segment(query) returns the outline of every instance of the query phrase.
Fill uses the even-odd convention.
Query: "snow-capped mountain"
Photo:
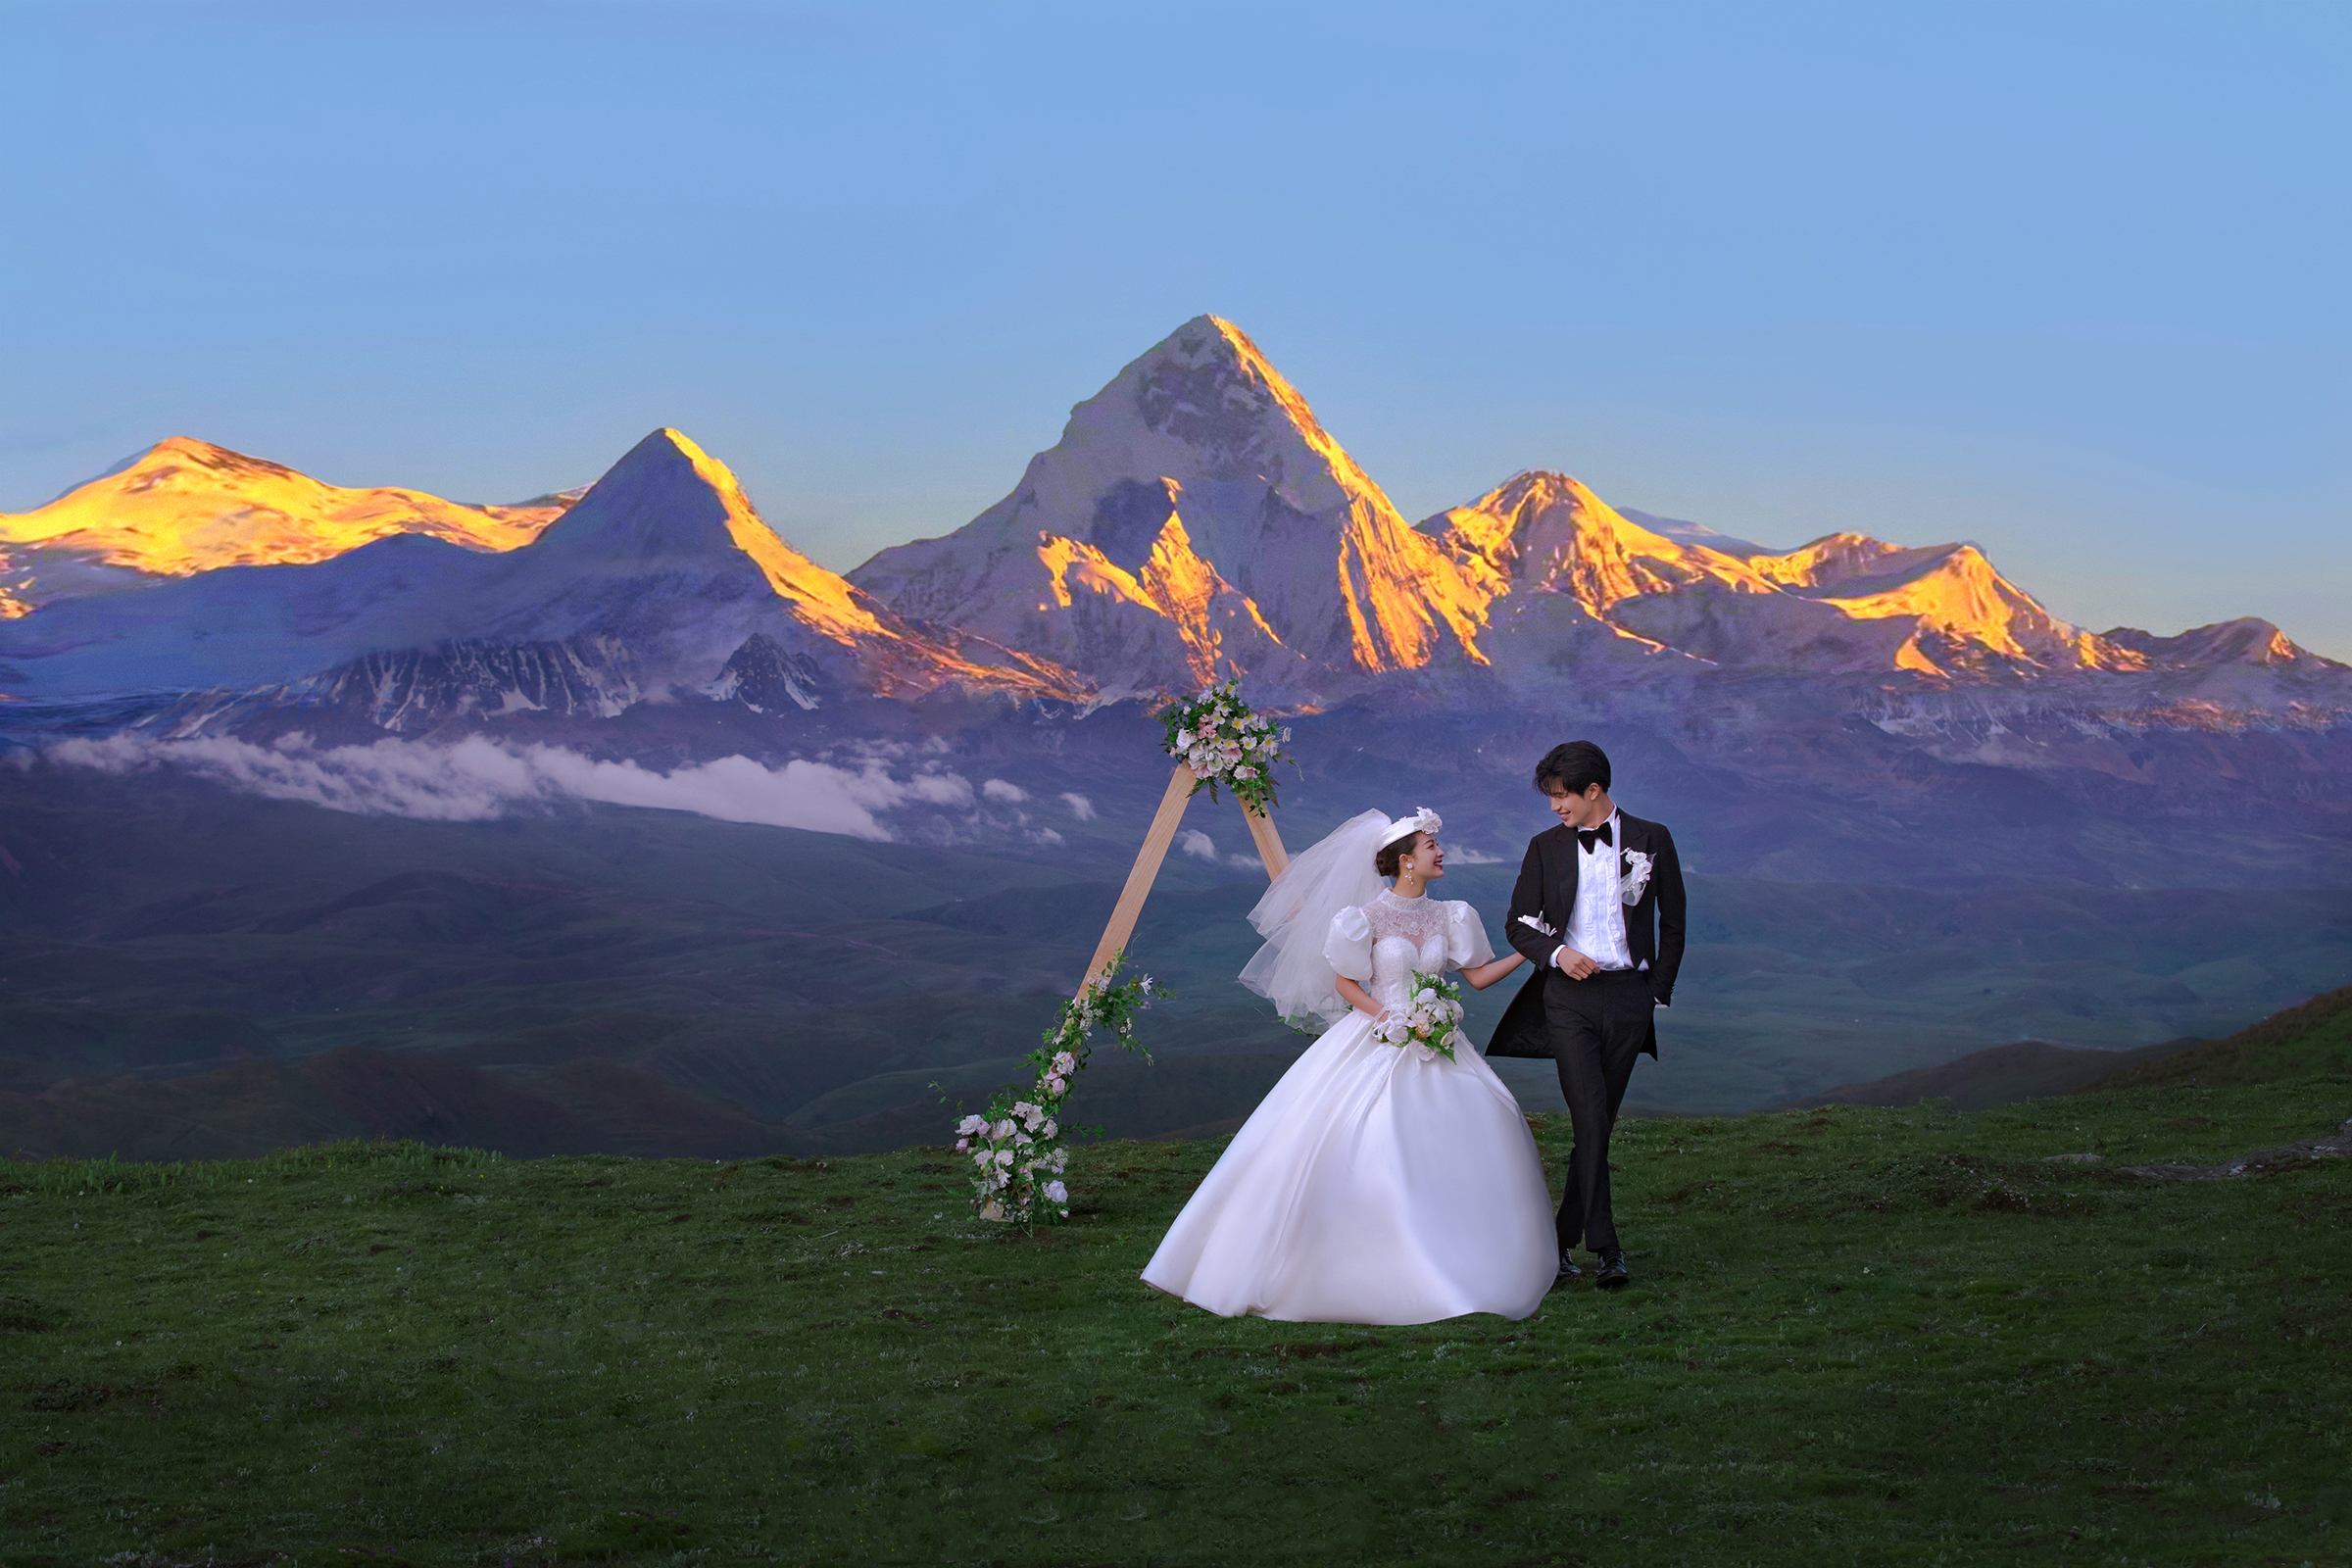
[[[1492,654],[1511,664],[1544,654],[1522,617],[1545,596],[1559,596],[1616,633],[1720,665],[1845,675],[1906,670],[1929,676],[2119,667],[2097,641],[2056,619],[2029,595],[2000,576],[1976,547],[1963,544],[1908,549],[1854,534],[1834,534],[1788,552],[1771,553],[1710,531],[1674,538],[1634,521],[1565,473],[1531,471],[1422,523],[1491,593]],[[1532,623],[1544,629],[1559,617],[1557,612]]]
[[[1405,522],[1386,496],[1322,427],[1298,393],[1232,322],[1201,315],[1125,368],[1097,395],[1076,407],[1058,444],[1034,458],[1012,493],[953,534],[885,550],[850,573],[850,579],[912,619],[960,626],[1090,674],[1107,690],[1181,689],[1233,670],[1293,694],[1363,685],[1364,678],[1443,662],[1474,663],[1479,598],[1446,554]]]
[[[1695,523],[1618,511],[1568,474],[1533,469],[1411,528],[1246,334],[1206,315],[1186,323],[1075,410],[1059,443],[1035,458],[1012,494],[954,533],[881,551],[849,577],[906,615],[929,624],[960,626],[1072,668],[1111,693],[1184,688],[1235,672],[1268,695],[1305,701],[1366,691],[1402,672],[1453,695],[1640,679],[1642,669],[1977,682],[2242,665],[2239,637],[2088,633],[2060,620],[1965,542],[1911,548],[1846,532],[1778,551]],[[2317,672],[2340,668],[2279,638],[2266,668]]]
[[[1243,674],[1258,699],[1301,708],[1393,692],[1467,710],[1509,703],[1685,711],[1691,681],[1782,682],[1832,708],[1851,695],[2010,688],[2143,710],[2171,703],[2325,716],[2352,712],[2352,672],[2251,618],[2162,637],[2126,627],[2095,633],[2063,622],[1965,542],[1912,548],[1847,532],[1778,550],[1693,523],[1616,509],[1567,473],[1532,469],[1411,527],[1255,346],[1232,323],[1205,315],[1185,323],[1086,400],[1007,497],[955,532],[885,550],[845,577],[814,564],[766,524],[726,466],[672,429],[649,435],[586,492],[513,509],[460,507],[407,490],[338,491],[272,464],[179,439],[34,513],[5,520],[6,549],[62,551],[140,592],[77,592],[0,622],[0,697],[71,704],[197,693],[179,710],[216,714],[322,704],[389,729],[520,711],[608,716],[644,701],[693,694],[777,714],[841,697],[913,698],[939,691],[1089,704]]]
[[[478,552],[505,552],[528,543],[584,492],[574,490],[510,506],[467,506],[401,487],[343,488],[323,483],[290,468],[193,438],[172,437],[30,513],[0,515],[0,616],[21,616],[53,600],[151,586],[225,566],[310,564],[327,560],[383,537],[416,533]]]
[[[0,691],[56,702],[138,692],[283,688],[290,694],[364,695],[375,710],[406,713],[544,707],[541,694],[560,694],[566,708],[624,705],[650,693],[717,681],[738,650],[759,635],[807,664],[882,695],[926,691],[952,681],[1059,696],[1078,686],[1067,674],[969,638],[930,638],[792,548],[760,517],[730,471],[674,429],[650,434],[530,544],[489,555],[416,533],[397,533],[313,564],[220,567],[135,594],[63,601],[0,628]]]
[[[2101,675],[2166,675],[2165,694],[2237,702],[2296,696],[2287,689],[2260,690],[2264,673],[2313,677],[2341,686],[2345,667],[2300,648],[2268,621],[2246,618],[2165,638],[2126,627],[2095,634],[2060,620],[1966,542],[1910,548],[1848,532],[1833,533],[1790,550],[1771,550],[1698,525],[1617,511],[1565,473],[1533,470],[1422,523],[1490,595],[1482,648],[1507,676],[1559,669],[1563,651],[1586,619],[1625,640],[1725,669],[1805,676],[1912,677],[1936,685],[1996,680],[2039,682]]]

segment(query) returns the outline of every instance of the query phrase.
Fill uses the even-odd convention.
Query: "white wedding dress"
[[[1471,1045],[1457,1046],[1455,1061],[1420,1047],[1395,1048],[1371,1039],[1371,1017],[1352,1009],[1304,1053],[1255,1109],[1181,1212],[1141,1278],[1221,1316],[1252,1314],[1280,1320],[1405,1325],[1487,1311],[1517,1320],[1535,1312],[1554,1279],[1557,1257],[1553,1215],[1538,1152],[1514,1097]],[[1494,956],[1476,912],[1465,903],[1401,897],[1386,889],[1333,918],[1322,950],[1331,969],[1359,983],[1386,1007],[1401,1007],[1411,971],[1435,974],[1488,961]]]

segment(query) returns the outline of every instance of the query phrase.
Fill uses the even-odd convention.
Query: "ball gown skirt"
[[[1260,1103],[1186,1205],[1142,1276],[1146,1282],[1215,1313],[1296,1321],[1407,1325],[1483,1312],[1518,1320],[1536,1311],[1554,1279],[1557,1261],[1554,1222],[1540,1157],[1515,1098],[1472,1047],[1457,1048],[1458,1060],[1373,1041],[1370,1018],[1356,1011],[1318,1038]]]

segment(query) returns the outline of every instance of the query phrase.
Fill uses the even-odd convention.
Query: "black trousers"
[[[1573,1143],[1568,1175],[1554,1225],[1562,1252],[1581,1242],[1595,1253],[1619,1248],[1611,1206],[1608,1159],[1609,1139],[1635,1063],[1649,1032],[1654,1003],[1646,974],[1637,971],[1600,971],[1580,982],[1555,969],[1548,975],[1543,996],[1546,1029],[1572,1122]]]

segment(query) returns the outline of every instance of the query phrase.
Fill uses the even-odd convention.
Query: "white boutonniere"
[[[1527,925],[1547,937],[1556,937],[1558,933],[1555,929],[1544,922],[1538,915],[1524,914],[1518,917],[1518,922]]]
[[[1624,852],[1621,881],[1621,900],[1624,905],[1630,906],[1638,904],[1647,887],[1654,860],[1654,854],[1628,850]]]

